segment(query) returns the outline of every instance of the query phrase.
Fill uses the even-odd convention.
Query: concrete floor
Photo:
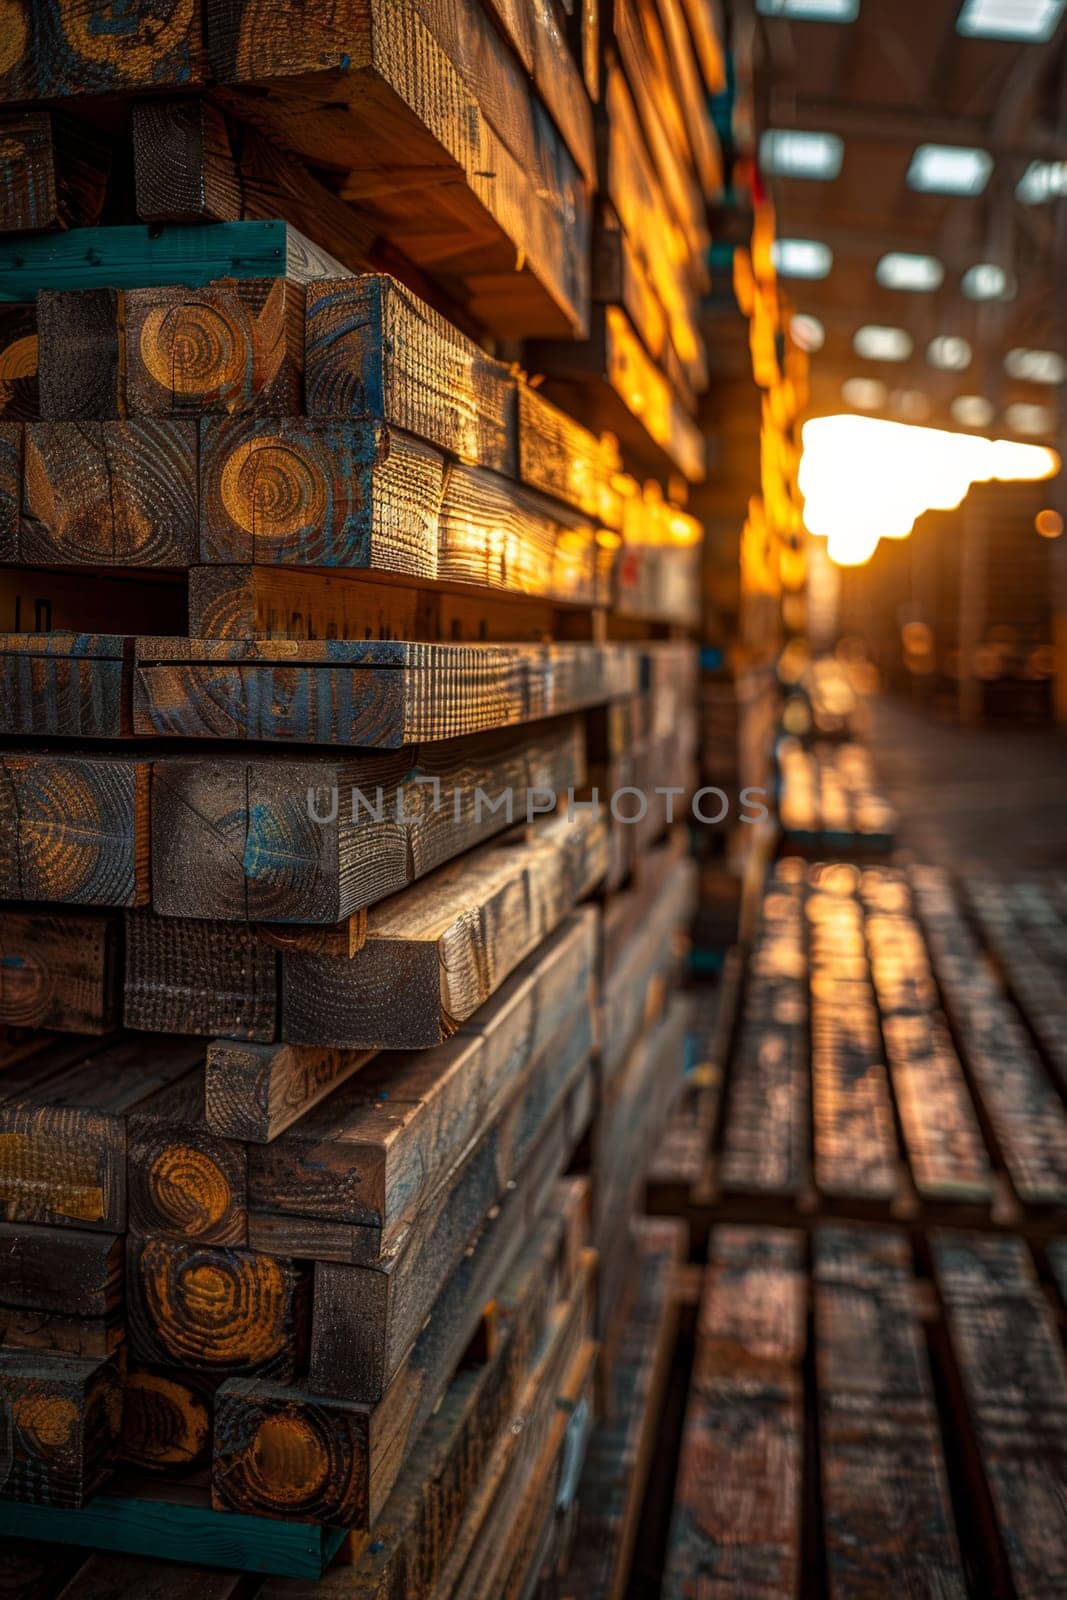
[[[1067,866],[1067,733],[1030,727],[963,730],[892,699],[869,701],[867,738],[885,791],[900,813],[899,841],[916,859],[966,870],[970,866],[1030,870],[1044,866]]]

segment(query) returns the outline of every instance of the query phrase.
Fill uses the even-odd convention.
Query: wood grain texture
[[[133,726],[144,735],[265,739],[397,749],[411,742],[436,741],[561,714],[625,696],[636,682],[637,658],[623,646],[557,645],[537,646],[443,645],[371,640],[279,641],[147,639],[136,641]]]
[[[370,568],[431,578],[436,574],[437,533],[444,467],[436,451],[380,425],[279,418],[202,422],[200,437],[200,559],[204,561]]]
[[[464,460],[513,477],[516,463],[514,421],[516,384],[507,369],[393,279],[384,275],[368,275],[315,285],[308,292],[306,342],[307,414],[312,417],[385,421]]]
[[[617,448],[610,440],[600,439],[526,383],[520,383],[518,393],[519,476],[523,482],[611,527],[617,526],[621,513],[610,483],[611,475],[621,468]]]
[[[86,127],[54,111],[31,110],[0,116],[0,233],[21,233],[96,224],[103,207],[111,159],[109,144]]]
[[[597,551],[594,525],[579,515],[570,514],[540,495],[513,485],[492,473],[453,464],[447,470],[440,513],[437,576],[444,579],[544,597],[561,603],[592,604],[596,598]]]
[[[195,424],[160,420],[101,422],[42,422],[27,424],[22,504],[16,560],[31,565],[69,565],[183,567],[194,561],[198,540]]]
[[[282,1032],[290,1043],[324,1043],[356,1048],[425,1048],[442,1041],[483,1004],[517,965],[604,876],[608,843],[603,825],[583,812],[569,824],[565,814],[542,820],[531,832],[529,843],[481,848],[369,911],[366,945],[349,961],[287,953],[282,962]]]
[[[102,29],[96,26],[98,14],[92,0],[16,0],[10,15],[10,34],[0,79],[0,97],[9,101],[72,95],[115,93],[152,84],[192,84],[203,79],[205,71],[200,9],[193,0],[152,0],[140,5],[123,28]]]
[[[123,1410],[119,1460],[139,1473],[163,1476],[170,1482],[201,1471],[210,1464],[212,1420],[216,1382],[210,1375],[134,1363],[128,1367],[123,1384]]]
[[[230,1137],[257,1144],[268,1144],[337,1089],[372,1058],[370,1052],[214,1040],[208,1049],[205,1112],[210,1127]]]
[[[145,1040],[125,1038],[108,1045],[80,1040],[59,1042],[5,1068],[0,1080],[0,1209],[6,1221],[115,1233],[125,1229],[127,1217],[127,1115],[197,1067],[203,1048],[182,1041],[157,1040],[148,1045]]]
[[[116,917],[68,916],[5,911],[0,914],[0,1021],[11,1026],[50,1028],[62,1032],[105,1033],[117,1020],[116,991],[119,928]]]
[[[4,1418],[3,1493],[6,1498],[22,1502],[74,1509],[84,1504],[110,1475],[121,1418],[121,1387],[118,1369],[112,1364],[36,1352],[0,1350],[0,1404]]]
[[[149,762],[115,756],[69,756],[13,750],[0,754],[0,895],[6,899],[110,907],[145,904],[149,890]]]
[[[414,1343],[444,1286],[484,1219],[512,1184],[520,1182],[522,1167],[591,1055],[592,1043],[591,1014],[587,1005],[552,1043],[511,1105],[483,1136],[472,1154],[423,1201],[399,1247],[372,1266],[316,1260],[309,1380],[312,1389],[343,1393],[368,1402],[378,1401]]]
[[[582,729],[573,719],[522,730],[338,760],[299,756],[159,760],[153,767],[153,907],[161,915],[330,926],[398,890],[508,826],[506,812],[477,801],[478,789],[491,798],[505,790],[566,792],[583,784],[585,771]]]
[[[125,413],[124,373],[125,347],[121,324],[123,301],[121,292],[109,286],[84,290],[42,290],[37,298],[38,380],[41,418],[53,421],[121,418]]]
[[[212,1481],[214,1505],[267,1517],[336,1522],[364,1530],[378,1519],[414,1442],[445,1393],[488,1300],[504,1282],[551,1199],[565,1156],[561,1143],[547,1140],[523,1183],[509,1195],[452,1274],[429,1321],[383,1399],[372,1406],[307,1393],[261,1381],[251,1384],[229,1379],[219,1390]],[[259,1470],[260,1459],[270,1470]]]
[[[122,635],[58,633],[34,634],[6,633],[0,636],[0,732],[15,735],[104,738],[119,738],[131,733],[130,677],[134,641]]]
[[[256,939],[253,929],[196,919],[163,918],[145,910],[127,913],[123,1016],[126,1026],[152,1032],[196,1034],[211,1037],[217,1034],[267,1041],[275,1037],[277,1018],[277,953]]]
[[[120,1236],[72,1229],[65,1230],[21,1223],[0,1223],[0,1300],[6,1307],[41,1312],[59,1312],[73,1318],[120,1320],[123,1283],[123,1256]]]
[[[231,149],[225,117],[217,106],[198,95],[179,99],[155,98],[136,101],[131,109],[131,131],[134,155],[134,181],[137,216],[145,223],[238,222],[243,216],[241,179]]]
[[[247,1203],[246,1158],[243,1145],[214,1133],[205,1120],[205,1072],[197,1069],[157,1095],[145,1111],[129,1115],[127,1126],[129,1228],[142,1234],[228,1245],[247,1243]]]
[[[35,304],[0,304],[0,422],[6,423],[34,419],[40,416],[39,388],[37,374],[37,329]],[[7,485],[4,495],[10,495],[12,489]],[[7,484],[7,468],[3,479]],[[0,437],[7,438],[6,430]]]
[[[304,287],[280,278],[244,279],[197,289],[128,289],[123,296],[125,348],[126,407],[131,416],[153,415],[166,417],[247,414],[283,415],[300,411],[302,402]]]
[[[260,1253],[130,1234],[127,1243],[127,1307],[129,1347],[140,1361],[222,1374],[263,1373],[284,1384],[293,1381],[303,1362],[307,1339],[308,1275],[299,1265]]]

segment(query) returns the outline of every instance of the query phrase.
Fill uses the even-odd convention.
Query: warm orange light
[[[1053,539],[1060,537],[1064,530],[1064,519],[1059,513],[1051,509],[1045,509],[1038,513],[1035,519],[1035,526],[1038,533],[1044,538]]]

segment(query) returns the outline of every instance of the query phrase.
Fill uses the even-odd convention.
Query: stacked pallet
[[[567,1514],[596,1406],[624,1380],[593,1361],[597,1341],[645,1374],[629,1437],[647,1437],[654,1395],[638,1261],[648,1258],[662,1328],[669,1249],[638,1222],[643,1174],[684,1078],[688,1011],[677,993],[695,895],[684,820],[696,777],[694,599],[701,528],[663,484],[671,451],[591,431],[505,359],[521,338],[580,339],[591,330],[592,225],[601,182],[589,95],[607,68],[591,33],[580,62],[554,8],[428,0],[303,8],[196,0],[164,18],[145,2],[98,35],[66,0],[19,10],[0,86],[0,469],[0,1027],[0,1390],[7,1427],[0,1532],[97,1551],[69,1592],[170,1582],[126,1552],[271,1575],[265,1595],[330,1571],[319,1593],[516,1595],[565,1561],[574,1518]],[[660,53],[648,84],[663,120],[655,184],[637,154],[612,191],[624,219],[654,215],[679,135],[701,143],[701,167],[667,192],[699,213],[715,176],[700,77],[715,51],[680,4],[639,22]],[[649,294],[673,296],[671,333],[639,360],[674,383],[698,275],[676,251]],[[700,121],[687,133],[668,97],[683,90]],[[686,469],[696,476],[699,435],[685,412]],[[622,78],[610,115],[631,115]]]
[[[976,1591],[1000,1600],[1057,1593],[1067,1554],[1063,1434],[1067,1396],[1067,1370],[1057,1324],[1065,1303],[1046,1275],[1046,1257],[1018,1237],[940,1230],[922,1239],[917,1258],[903,1232],[854,1224],[819,1225],[809,1240],[794,1230],[723,1224],[713,1231],[705,1274],[662,1594],[676,1600],[707,1590],[739,1600],[761,1591],[792,1598],[821,1592],[840,1600],[857,1595],[934,1594],[959,1600]]]
[[[833,744],[817,743],[807,750],[796,737],[786,736],[779,740],[776,750],[779,792],[779,818],[786,850],[841,859],[890,853],[894,846],[896,815],[893,807],[878,790],[871,757],[863,745],[847,742]]]

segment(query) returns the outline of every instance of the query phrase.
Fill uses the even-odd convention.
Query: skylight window
[[[876,280],[884,287],[905,291],[931,292],[939,288],[944,278],[943,264],[934,256],[901,252],[891,252],[882,257],[876,267]]]
[[[1032,436],[1044,436],[1054,434],[1056,427],[1056,418],[1054,412],[1048,407],[1032,404],[1016,403],[1006,408],[1004,415],[1004,425],[1009,432]]]
[[[880,380],[856,377],[843,382],[841,391],[842,397],[853,409],[868,411],[877,409],[885,405],[887,397],[887,388]]]
[[[916,149],[907,173],[907,185],[915,191],[957,196],[977,196],[984,191],[993,169],[993,157],[983,149],[930,144],[923,144]]]
[[[1044,42],[1051,38],[1063,13],[1067,0],[965,0],[957,21],[957,31],[965,35],[1005,40]]]
[[[944,335],[933,338],[927,349],[927,359],[931,366],[946,371],[965,371],[970,364],[972,359],[972,349],[970,343],[961,336]]]
[[[1055,351],[1017,348],[1009,351],[1005,357],[1004,366],[1009,376],[1018,380],[1039,384],[1060,385],[1067,381],[1067,361]]]
[[[983,428],[991,423],[995,414],[995,409],[991,402],[985,397],[971,395],[956,397],[950,408],[952,417],[962,426],[973,428]]]
[[[965,296],[976,301],[1011,299],[1014,293],[1014,284],[1009,279],[1004,269],[993,263],[980,263],[969,269],[964,275],[961,281],[961,289]]]
[[[1021,203],[1032,206],[1046,204],[1067,194],[1067,161],[1046,162],[1042,161],[1032,161],[1016,186],[1016,197]]]
[[[874,325],[866,325],[857,330],[853,340],[853,347],[856,353],[864,359],[891,362],[900,362],[908,359],[913,349],[913,339],[904,329]]]
[[[854,21],[859,14],[861,0],[757,0],[757,11],[764,15],[800,21],[804,20],[846,23]]]
[[[787,130],[769,129],[762,135],[760,143],[760,163],[765,175],[829,182],[840,174],[843,158],[843,141],[838,135],[804,130]]]
[[[787,278],[817,280],[827,277],[833,264],[833,252],[824,242],[810,240],[785,238],[774,242],[772,254],[775,267],[781,276]]]

